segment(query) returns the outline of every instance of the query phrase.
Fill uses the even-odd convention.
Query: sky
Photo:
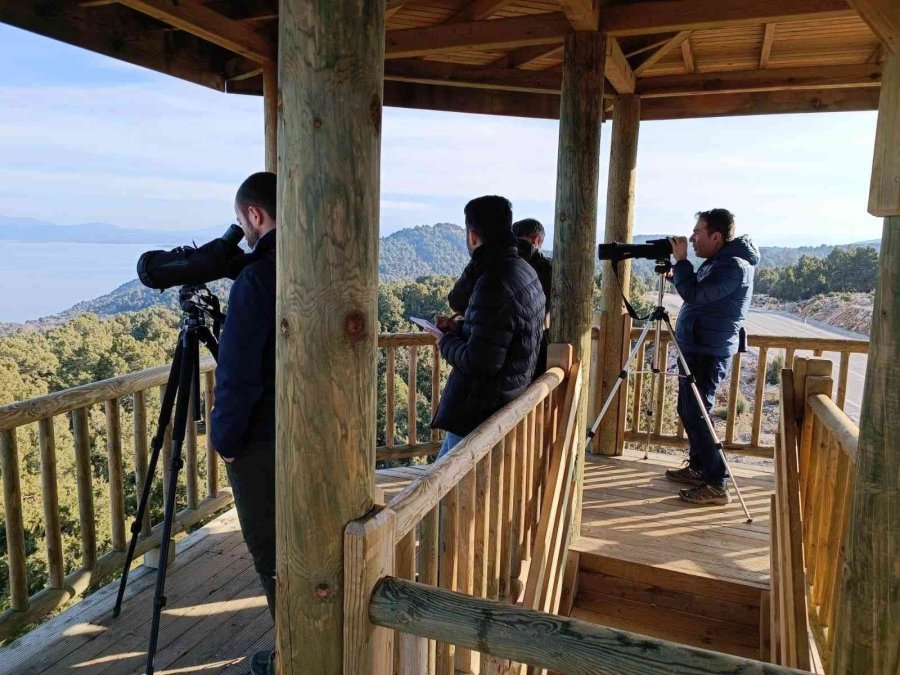
[[[247,175],[264,167],[262,98],[227,95],[0,24],[0,158],[0,215],[35,218],[61,224],[108,222],[118,226],[184,230],[231,222],[234,190]],[[641,125],[637,171],[635,233],[688,234],[696,211],[722,206],[735,212],[738,230],[763,245],[846,243],[881,237],[882,222],[866,213],[876,114],[868,112],[742,117],[696,120],[645,122]],[[558,122],[386,108],[383,122],[380,229],[383,236],[403,228],[439,222],[463,223],[462,210],[467,200],[483,194],[501,194],[512,200],[515,218],[534,217],[544,222],[552,241]],[[598,230],[603,231],[611,123],[602,127]]]

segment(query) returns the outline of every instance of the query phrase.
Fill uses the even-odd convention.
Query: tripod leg
[[[145,478],[141,496],[136,516],[131,528],[132,535],[125,562],[113,614],[113,618],[119,617],[129,574],[145,513],[148,506],[152,483],[165,435],[165,430],[170,422],[177,390],[183,356],[182,336],[179,336],[169,374],[165,395],[161,403],[156,432],[151,442],[151,457]]]
[[[644,343],[653,323],[648,322],[644,327],[642,332],[631,351],[604,403],[596,419],[589,430],[582,451],[586,452],[602,421],[623,382],[627,379],[628,371],[638,352],[641,345]],[[642,363],[639,367],[643,367]]]
[[[679,361],[689,382],[692,393],[702,414],[703,418],[714,441],[720,456],[730,476],[741,505],[749,523],[753,520],[743,497],[736,479],[724,451],[724,446],[715,431],[714,426],[697,387],[677,340],[671,340],[675,346]],[[664,318],[671,336],[675,334],[668,316]]]
[[[164,594],[167,569],[169,545],[174,517],[176,496],[179,472],[182,465],[181,452],[190,410],[190,399],[197,362],[199,358],[197,337],[193,331],[186,331],[183,336],[183,353],[181,362],[173,428],[172,453],[170,465],[162,534],[157,580],[154,598],[151,632],[147,658],[147,675],[153,675],[155,654],[157,646],[161,613],[167,601]]]

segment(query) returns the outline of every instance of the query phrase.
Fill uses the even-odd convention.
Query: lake
[[[155,246],[127,244],[26,243],[2,241],[0,260],[0,322],[21,322],[54,314],[67,309],[76,303],[106,294],[122,284],[136,278],[136,263],[139,255]]]

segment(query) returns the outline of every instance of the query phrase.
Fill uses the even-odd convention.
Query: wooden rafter
[[[618,94],[629,94],[635,92],[636,80],[636,75],[630,66],[616,38],[608,38],[606,46],[605,75]]]
[[[883,44],[879,43],[879,44],[872,53],[867,60],[867,63],[880,63],[884,60],[885,54],[885,50]]]
[[[180,0],[176,3],[166,0],[120,0],[120,4],[152,17],[177,28],[260,63],[275,60],[277,56],[277,50],[275,44],[265,39],[249,27],[228,18],[194,0]]]
[[[386,31],[385,58],[405,58],[457,51],[468,48],[487,49],[509,49],[532,45],[559,44],[572,29],[564,14],[560,12],[490,20]]]
[[[690,38],[692,31],[688,30],[684,30],[677,34],[654,52],[639,65],[634,68],[634,74],[638,76],[661,60],[668,54],[675,49],[679,47]]]
[[[895,0],[848,0],[849,4],[853,7],[887,48],[895,53],[900,54],[900,4]]]
[[[556,93],[560,91],[562,77],[560,72],[527,70],[508,68],[469,66],[451,63],[417,59],[393,59],[385,62],[385,79],[389,80],[477,88],[486,88],[513,91]]]
[[[483,20],[488,18],[504,7],[514,0],[470,0],[465,4],[445,23],[459,23]]]
[[[775,35],[775,31],[776,25],[773,23],[768,23],[765,27],[763,42],[760,54],[759,65],[760,70],[768,67],[770,57]]]
[[[559,4],[575,30],[584,31],[593,31],[598,30],[599,14],[596,0],[558,0]]]
[[[563,44],[556,45],[535,45],[516,49],[506,54],[490,65],[495,67],[516,68],[526,68],[539,60],[555,55],[561,55],[563,50]]]
[[[696,70],[696,66],[694,57],[690,37],[681,44],[682,55],[685,66],[685,71],[688,73],[694,73]]]
[[[684,75],[660,76],[640,80],[636,92],[643,98],[746,92],[789,90],[873,87],[877,89],[881,80],[882,67],[878,64],[820,66],[741,71]]]
[[[600,9],[600,19],[603,30],[610,35],[619,37],[645,34],[691,30],[705,30],[738,25],[755,25],[783,21],[854,17],[855,13],[848,6],[845,0],[707,0],[649,0],[649,1],[605,6]],[[887,4],[895,0],[879,0]]]

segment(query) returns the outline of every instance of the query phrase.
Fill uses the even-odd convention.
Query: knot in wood
[[[331,589],[326,583],[321,583],[315,587],[315,591],[316,597],[323,601],[331,600],[332,594]]]
[[[559,218],[561,222],[566,222],[567,218],[566,214],[565,213],[561,213]]]
[[[408,613],[404,611],[401,611],[396,614],[395,619],[398,624],[404,625],[408,625],[410,622],[410,617]]]
[[[321,128],[322,124],[322,122],[320,118],[316,117],[313,123],[315,128],[317,129]]]
[[[282,335],[285,339],[289,338],[290,334],[290,326],[289,322],[287,318],[282,318],[280,322],[280,327]]]
[[[366,330],[366,322],[365,315],[360,310],[356,310],[349,313],[345,319],[345,332],[348,338],[352,341],[357,341],[364,338]]]

